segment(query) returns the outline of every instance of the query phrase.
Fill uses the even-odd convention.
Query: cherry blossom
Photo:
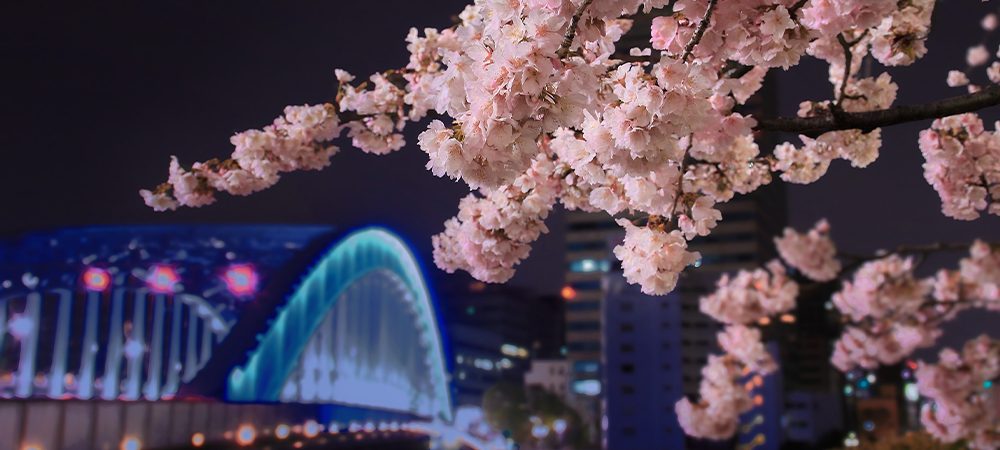
[[[776,260],[767,264],[768,270],[758,269],[752,272],[741,270],[734,278],[725,273],[717,282],[717,289],[713,294],[700,298],[700,310],[718,321],[729,324],[747,324],[755,322],[762,318],[790,311],[795,305],[795,299],[799,292],[798,284],[787,277],[784,267]]]
[[[967,438],[972,449],[996,449],[998,444],[997,435],[998,431],[993,411],[984,388],[984,382],[1000,376],[1000,343],[983,335],[966,343],[961,353],[948,349],[941,350],[938,364],[928,364],[920,360],[916,375],[919,392],[933,401],[924,405],[921,411],[921,422],[931,434],[946,444]]]
[[[817,281],[829,281],[834,279],[838,276],[841,269],[841,264],[836,258],[836,248],[829,236],[830,225],[824,218],[818,222],[807,234],[800,234],[789,228],[785,228],[783,237],[775,238],[776,247],[784,261],[810,278]]]
[[[618,219],[617,223],[626,229],[624,243],[614,248],[614,255],[621,260],[625,277],[631,283],[640,284],[643,293],[661,295],[672,291],[677,283],[679,274],[686,266],[699,260],[702,256],[697,252],[687,252],[686,243],[679,229],[668,233],[655,227],[637,227],[626,219]]]

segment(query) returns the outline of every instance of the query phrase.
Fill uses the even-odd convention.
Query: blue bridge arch
[[[245,364],[231,369],[226,381],[226,397],[228,401],[249,402],[280,402],[288,380],[300,365],[308,346],[330,321],[330,316],[340,303],[344,303],[350,289],[367,279],[378,277],[391,281],[401,294],[396,297],[407,305],[408,313],[413,315],[417,342],[399,342],[399,346],[414,345],[427,369],[433,402],[432,415],[449,422],[453,419],[453,413],[443,346],[434,308],[425,280],[415,257],[403,240],[384,228],[371,227],[354,232],[338,242],[312,267],[280,308],[266,331],[257,336],[258,344],[251,350]]]

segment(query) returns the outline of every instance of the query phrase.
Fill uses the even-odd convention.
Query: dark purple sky
[[[371,223],[388,225],[407,237],[430,267],[430,239],[457,210],[457,201],[469,191],[463,184],[433,176],[423,168],[427,158],[415,145],[416,126],[411,128],[406,149],[380,158],[346,147],[325,171],[286,174],[276,187],[243,199],[222,195],[215,206],[158,214],[144,206],[136,191],[165,181],[170,154],[186,163],[230,155],[229,135],[268,124],[288,104],[321,103],[335,95],[334,68],[343,68],[360,77],[407,63],[404,38],[410,27],[447,27],[466,2],[455,0],[429,2],[387,1],[350,2],[90,2],[80,6],[5,3],[0,9],[2,136],[6,158],[0,168],[0,234],[70,225],[167,222],[323,223],[351,228]],[[970,223],[944,218],[935,192],[923,179],[916,134],[929,123],[917,123],[884,130],[882,156],[866,170],[852,169],[846,161],[835,161],[826,177],[813,185],[788,187],[791,225],[803,230],[822,217],[828,217],[841,249],[868,253],[878,248],[941,241],[965,241],[977,236],[1000,241],[1000,217],[986,217]],[[964,67],[964,49],[982,39],[978,19],[997,5],[965,0],[941,0],[928,55],[913,66],[889,71],[901,88],[897,104],[923,102],[963,93],[944,84],[948,69]],[[544,236],[512,282],[554,292],[563,281],[562,216],[558,210],[548,222],[554,233]],[[780,75],[782,113],[792,116],[801,100],[827,100],[832,94],[823,64],[807,64]],[[982,70],[973,73],[973,80],[986,81]],[[988,123],[1000,117],[995,110],[988,112]]]

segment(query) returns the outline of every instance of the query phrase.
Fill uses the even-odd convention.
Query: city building
[[[453,344],[456,397],[461,405],[481,405],[483,392],[495,383],[502,380],[521,385],[533,359],[559,357],[564,337],[563,330],[562,299],[552,295],[538,295],[529,289],[485,283],[469,279],[456,281],[441,287],[437,290],[450,340]]]
[[[451,322],[447,327],[448,338],[451,343],[454,360],[452,375],[453,396],[457,406],[481,406],[484,392],[504,377],[505,371],[513,368],[514,364],[511,358],[520,359],[516,354],[510,358],[501,352],[504,342],[503,337],[494,332],[480,328]]]
[[[525,389],[530,392],[530,387],[534,386],[538,386],[547,392],[558,396],[564,400],[568,398],[569,390],[569,385],[570,363],[565,360],[545,360],[537,359],[531,361],[531,369],[523,375],[523,381]]]
[[[639,286],[628,284],[619,270],[610,272],[605,276],[606,294],[603,304],[603,320],[605,328],[603,344],[603,384],[595,386],[594,391],[601,389],[602,408],[603,448],[612,450],[685,449],[685,435],[678,423],[674,408],[675,403],[684,396],[683,365],[686,335],[682,335],[682,320],[680,294],[676,291],[665,296],[650,296],[642,293]],[[582,391],[578,386],[591,380],[574,380],[574,391]]]
[[[740,427],[737,434],[738,449],[778,450],[784,442],[786,437],[782,421],[785,403],[782,371],[776,371],[767,375],[763,375],[747,371],[739,381],[744,385],[752,400],[752,408],[740,416]],[[779,356],[778,344],[772,341],[765,344],[769,352],[778,364],[782,363]]]
[[[810,445],[816,445],[831,432],[837,432],[843,430],[843,419],[842,402],[840,396],[834,393],[806,391],[786,391],[784,414],[786,425],[787,440]]]

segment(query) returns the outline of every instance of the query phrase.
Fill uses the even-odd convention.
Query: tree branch
[[[754,131],[778,131],[794,133],[814,137],[830,131],[857,129],[867,133],[877,128],[929,119],[933,119],[975,111],[993,106],[1000,105],[1000,85],[994,85],[975,93],[921,104],[898,106],[883,110],[860,112],[846,112],[836,109],[819,116],[804,118],[779,117],[775,118],[755,118],[758,124],[754,127]]]
[[[704,16],[699,23],[691,40],[686,44],[681,61],[687,61],[688,57],[690,57],[694,48],[701,39],[709,24],[713,12],[717,2],[717,0],[709,0],[708,6]]]
[[[559,49],[556,54],[561,59],[567,56],[574,40],[579,21],[586,9],[594,0],[586,0],[578,9],[572,18],[569,26],[566,31],[564,39]]]

